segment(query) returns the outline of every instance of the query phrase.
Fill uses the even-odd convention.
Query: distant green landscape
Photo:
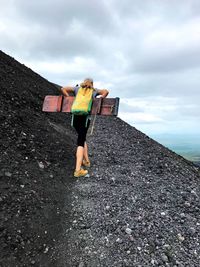
[[[174,134],[162,134],[160,135],[151,135],[152,138],[158,142],[172,150],[178,154],[191,161],[197,164],[198,165],[200,165],[200,140],[199,135],[182,135],[182,136]]]

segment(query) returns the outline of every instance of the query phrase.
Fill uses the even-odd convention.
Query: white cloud
[[[0,0],[1,9],[0,20],[0,46],[2,50],[29,66],[49,80],[58,84],[63,85],[79,83],[84,77],[92,76],[97,87],[110,89],[110,97],[121,96],[120,116],[131,123],[137,123],[138,128],[153,132],[177,130],[184,130],[199,131],[200,69],[200,55],[199,51],[200,43],[200,3],[196,0],[174,0],[172,5],[171,1],[149,0],[128,0],[124,1],[116,0],[80,0],[59,1],[47,0],[42,1],[10,0],[5,1]]]
[[[133,125],[149,134],[156,133],[163,133],[170,132],[182,134],[185,133],[189,133],[196,132],[200,133],[200,114],[199,105],[185,102],[178,98],[168,97],[162,97],[158,97],[132,98],[125,98],[121,99],[122,109],[120,109],[119,116]],[[123,107],[125,104],[126,108]]]

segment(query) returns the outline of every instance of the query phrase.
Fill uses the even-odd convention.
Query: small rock
[[[132,230],[130,228],[126,228],[125,231],[128,235],[131,235],[132,234]]]
[[[165,212],[161,212],[161,216],[163,217],[167,215],[166,214]]]
[[[186,201],[184,204],[186,207],[190,207],[192,205],[190,203]]]
[[[49,249],[47,246],[44,251],[45,255],[48,251]]]
[[[162,254],[161,257],[164,262],[168,262],[168,257],[166,255]]]
[[[35,263],[34,259],[33,261],[32,259],[31,264],[34,265]]]
[[[196,233],[196,229],[194,227],[190,227],[189,229],[189,233],[192,235],[194,235]]]
[[[48,167],[49,166],[52,164],[50,162],[46,161],[45,161]]]
[[[132,241],[134,241],[134,237],[132,235],[128,236],[130,237],[130,241],[134,242]]]
[[[122,243],[122,239],[118,238],[116,240],[117,243]]]
[[[5,176],[10,177],[13,175],[9,172],[5,172]]]
[[[177,236],[179,241],[181,241],[181,242],[185,240],[184,236],[183,236],[179,233]]]
[[[180,216],[181,218],[185,218],[186,217],[184,213],[181,213]]]
[[[168,244],[164,244],[164,246],[163,246],[166,250],[170,250],[171,248],[172,247]]]
[[[38,162],[39,167],[42,169],[44,169],[45,166],[44,165],[42,162]]]

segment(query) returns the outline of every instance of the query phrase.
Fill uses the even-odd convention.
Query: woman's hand
[[[61,92],[62,92],[64,96],[69,97],[69,93],[71,92],[75,92],[74,91],[73,87],[63,87],[61,88]]]
[[[106,98],[109,93],[110,92],[106,89],[99,89],[98,92],[99,97],[102,98]]]

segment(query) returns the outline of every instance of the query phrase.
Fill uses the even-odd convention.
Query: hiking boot
[[[83,177],[87,175],[88,173],[88,171],[83,169],[78,170],[80,171],[74,171],[74,177],[78,177],[76,178],[80,177]]]
[[[83,160],[82,165],[86,167],[90,167],[91,166],[90,161]]]

